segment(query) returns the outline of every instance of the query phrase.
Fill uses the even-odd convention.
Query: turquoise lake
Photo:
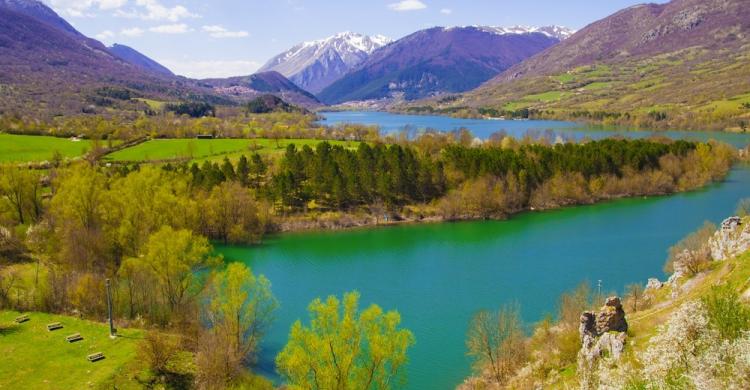
[[[739,200],[750,196],[750,166],[737,166],[725,181],[697,191],[665,197],[635,198],[545,212],[523,213],[508,220],[414,225],[332,232],[297,233],[271,237],[260,247],[217,246],[228,260],[242,261],[271,280],[274,292],[281,304],[273,327],[264,342],[260,370],[267,375],[274,376],[273,358],[286,342],[291,324],[297,319],[308,320],[307,306],[314,298],[356,290],[361,293],[362,306],[376,303],[385,309],[396,309],[401,313],[403,326],[415,333],[416,344],[409,352],[408,389],[452,389],[470,373],[470,363],[465,354],[465,334],[471,316],[480,309],[494,309],[506,303],[519,303],[525,323],[530,324],[555,311],[557,298],[583,281],[602,281],[603,291],[621,292],[626,284],[645,281],[650,277],[665,278],[662,270],[668,247],[707,221],[719,222],[734,211]],[[327,121],[353,121],[361,114],[361,123],[378,120],[384,132],[408,125],[429,127],[448,131],[459,123],[481,138],[502,127],[510,134],[536,128],[607,135],[612,133],[586,129],[573,123],[526,121],[480,121],[478,126],[471,127],[463,120],[440,117],[417,117],[375,113],[337,113],[329,115]],[[707,133],[659,132],[677,138],[716,135],[738,146],[747,144],[749,136]],[[648,136],[652,132],[622,132],[624,136]]]

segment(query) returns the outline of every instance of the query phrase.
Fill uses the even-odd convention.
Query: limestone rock
[[[623,308],[619,297],[609,297],[598,313],[588,311],[583,313],[580,318],[579,332],[581,339],[582,346],[578,356],[580,364],[585,367],[589,367],[600,357],[607,353],[615,359],[619,359],[624,349],[626,341],[626,333],[628,326]]]
[[[619,332],[626,332],[628,328],[628,325],[625,319],[625,314],[619,297],[608,297],[604,305],[600,310],[596,317],[596,330],[599,335],[612,331]]]
[[[750,223],[746,223],[740,218],[735,216],[726,219],[722,223],[720,228],[708,242],[711,255],[714,260],[725,260],[738,255],[750,249]]]
[[[663,284],[659,279],[655,278],[649,278],[646,286],[645,291],[655,290],[663,288]]]

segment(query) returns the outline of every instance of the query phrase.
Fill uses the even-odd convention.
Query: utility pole
[[[601,289],[602,285],[602,280],[598,280],[598,296],[601,297],[602,295]]]
[[[111,295],[111,285],[110,280],[108,277],[106,281],[107,307],[108,305],[108,316],[110,332],[110,338],[116,338],[116,330],[113,324],[113,315]]]

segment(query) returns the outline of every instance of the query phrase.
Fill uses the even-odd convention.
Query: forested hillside
[[[745,131],[750,123],[750,69],[745,65],[750,59],[750,18],[748,8],[743,1],[715,1],[675,0],[665,4],[653,4],[630,7],[586,27],[559,44],[506,71],[476,90],[449,100],[415,103],[406,110],[418,112],[443,112],[458,115],[476,115],[516,117],[546,117],[655,128],[709,129]]]

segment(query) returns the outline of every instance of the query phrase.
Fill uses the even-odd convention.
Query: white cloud
[[[127,4],[128,0],[47,0],[46,2],[54,9],[65,16],[76,17],[95,17],[95,14],[90,11],[94,9],[107,10],[116,9],[122,7]]]
[[[162,25],[154,27],[149,28],[149,31],[156,33],[167,34],[182,34],[191,31],[187,24],[182,23],[180,24],[172,24]]]
[[[389,4],[388,7],[392,10],[401,12],[404,11],[410,11],[419,10],[427,8],[426,4],[419,0],[403,0],[396,3]]]
[[[248,32],[243,30],[237,31],[230,31],[222,26],[218,25],[204,25],[202,28],[203,31],[209,33],[210,36],[214,38],[240,38],[249,36]]]
[[[444,8],[440,10],[440,12],[441,14],[448,15],[452,14],[452,9]]]
[[[93,1],[98,4],[99,9],[103,10],[116,9],[120,8],[126,4],[127,4],[128,0],[100,0],[96,1]]]
[[[101,41],[108,41],[112,39],[115,35],[112,31],[108,30],[105,30],[95,35],[95,39],[96,38]]]
[[[170,8],[163,5],[157,0],[136,0],[136,5],[140,7],[144,8],[145,12],[136,13],[138,17],[145,20],[155,20],[159,21],[164,20],[175,22],[185,18],[196,18],[200,16],[193,13],[183,6],[179,5]]]
[[[144,30],[138,27],[132,27],[134,28],[130,28],[124,29],[120,31],[120,35],[126,36],[129,37],[138,37],[144,34]]]
[[[137,18],[145,20],[177,22],[183,19],[200,17],[200,15],[191,12],[184,6],[180,5],[176,5],[172,7],[165,6],[158,0],[109,0],[46,0],[55,10],[66,16],[77,17],[96,17],[94,10],[107,11],[114,10],[113,16],[128,18]],[[133,5],[130,7],[125,7],[128,5]]]
[[[206,78],[221,78],[235,76],[248,75],[254,73],[262,64],[253,60],[222,60],[200,61],[160,59],[158,62],[167,67],[176,74],[188,77],[201,79]]]

